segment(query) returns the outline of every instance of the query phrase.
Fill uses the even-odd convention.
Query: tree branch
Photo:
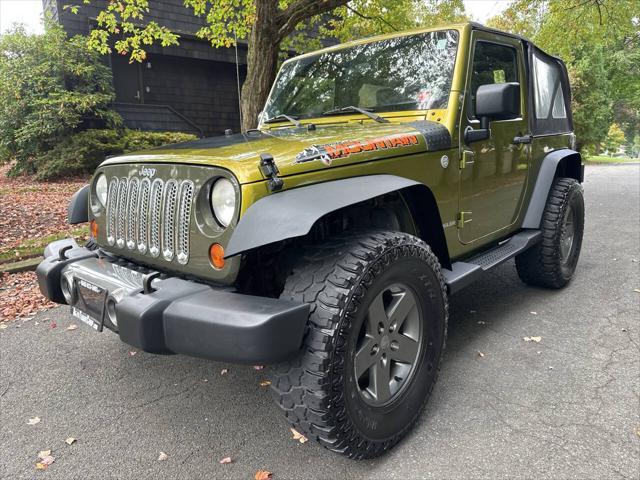
[[[367,16],[359,12],[351,7],[347,5],[346,8],[353,13],[362,18],[366,20],[377,20],[387,25],[393,29],[394,31],[398,31],[398,28],[397,28],[392,24],[381,16],[374,16],[376,17]]]
[[[336,8],[347,4],[350,0],[299,0],[287,6],[286,10],[280,12],[277,17],[275,22],[278,27],[277,41],[281,41],[295,30],[296,26],[301,22],[314,16],[328,12]]]

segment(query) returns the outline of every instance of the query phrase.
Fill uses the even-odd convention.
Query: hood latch
[[[271,192],[278,191],[282,189],[284,184],[283,180],[278,177],[279,171],[278,167],[275,163],[272,155],[267,153],[262,153],[260,156],[260,160],[259,167],[262,174],[268,181],[268,187]]]

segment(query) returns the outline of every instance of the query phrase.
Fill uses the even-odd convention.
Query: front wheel
[[[325,244],[311,246],[303,251],[286,282],[281,298],[311,303],[309,325],[301,356],[272,369],[271,387],[276,399],[293,427],[328,448],[353,458],[372,458],[380,455],[396,444],[411,428],[424,408],[437,378],[444,349],[448,315],[448,305],[444,281],[437,258],[426,244],[414,236],[397,232],[377,232],[340,238]]]

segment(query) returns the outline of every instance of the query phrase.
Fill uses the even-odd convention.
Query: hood
[[[350,123],[337,125],[319,126],[314,130],[303,128],[281,128],[248,133],[206,138],[196,141],[165,146],[150,150],[109,158],[103,165],[130,163],[176,163],[222,167],[232,172],[241,184],[264,180],[259,168],[260,154],[267,153],[273,156],[282,177],[311,171],[405,155],[450,148],[451,140],[449,132],[445,126],[436,121],[420,121],[401,123]]]

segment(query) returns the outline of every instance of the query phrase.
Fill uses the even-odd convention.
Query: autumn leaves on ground
[[[4,267],[13,262],[41,256],[44,248],[50,241],[71,236],[78,238],[86,237],[86,228],[67,224],[67,208],[70,197],[83,185],[88,182],[86,178],[66,179],[54,182],[40,182],[27,175],[9,179],[6,175],[10,165],[0,166],[0,266]],[[55,306],[41,295],[37,286],[34,271],[12,274],[2,273],[0,279],[0,322],[5,322],[20,318],[29,317],[37,312]]]

